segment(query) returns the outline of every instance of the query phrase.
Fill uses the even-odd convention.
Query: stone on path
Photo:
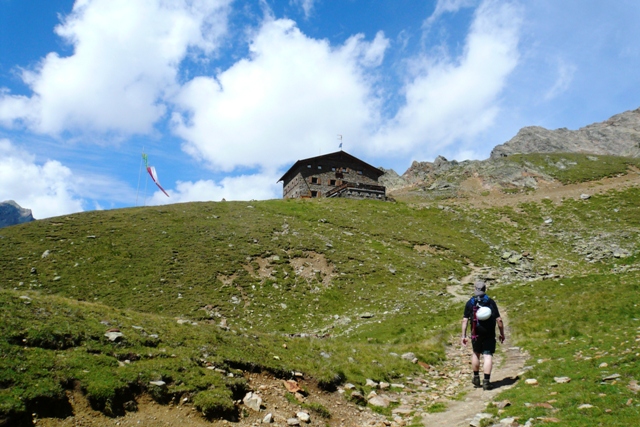
[[[401,358],[405,360],[413,361],[416,357],[414,353],[410,352],[409,352],[401,355]]]
[[[469,425],[473,427],[481,427],[482,423],[482,420],[486,419],[490,419],[493,418],[493,414],[483,413],[479,413],[474,416]]]
[[[103,335],[109,339],[109,341],[115,342],[117,341],[124,336],[121,332],[115,331],[109,331],[111,332],[107,332]]]
[[[408,415],[414,412],[414,408],[409,405],[402,405],[392,410],[392,414],[397,414]]]
[[[511,402],[508,400],[502,400],[504,401],[496,402],[494,403],[494,407],[495,406],[499,409],[503,409],[506,407],[511,405]]]
[[[619,374],[613,374],[603,378],[603,381],[610,381],[615,380],[620,378],[622,376]]]
[[[373,396],[372,398],[368,400],[368,403],[372,406],[386,408],[390,405],[390,401],[388,397],[384,396]]]
[[[378,384],[378,383],[370,379],[366,379],[366,381],[365,386],[375,388],[377,388]]]
[[[353,391],[350,396],[350,399],[353,401],[359,402],[363,403],[365,401],[365,397],[358,391]]]
[[[298,384],[297,381],[293,380],[285,380],[287,381],[283,381],[285,387],[289,392],[294,393],[301,391],[301,389]]]
[[[262,398],[258,395],[252,392],[248,392],[245,396],[243,400],[243,403],[249,408],[256,412],[260,411],[260,409],[262,402]]]
[[[296,417],[302,422],[309,423],[310,421],[310,416],[308,413],[304,412],[301,411],[296,414]]]

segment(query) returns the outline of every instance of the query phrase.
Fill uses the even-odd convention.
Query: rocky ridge
[[[23,208],[14,201],[10,200],[0,203],[0,228],[23,223],[34,221],[31,210]]]
[[[574,131],[565,128],[550,130],[537,126],[526,127],[520,130],[516,136],[504,144],[496,146],[491,153],[491,159],[503,157],[514,154],[565,152],[570,152],[600,155],[616,155],[630,157],[640,157],[640,108],[615,115],[606,121],[589,125]]]
[[[494,147],[488,160],[450,161],[440,155],[432,162],[414,162],[402,175],[398,175],[393,169],[387,170],[380,180],[392,197],[408,191],[422,191],[433,197],[452,197],[460,192],[479,191],[486,191],[496,188],[515,190],[522,189],[538,189],[539,183],[554,181],[551,177],[532,165],[522,165],[505,160],[510,156],[516,154],[545,153],[578,153],[596,155],[612,155],[636,158],[640,157],[640,108],[616,115],[601,123],[595,123],[574,131],[566,129],[549,130],[536,126],[526,127],[520,130],[516,136],[506,143]],[[556,167],[563,168],[572,166],[561,164]],[[469,184],[476,188],[468,188]]]

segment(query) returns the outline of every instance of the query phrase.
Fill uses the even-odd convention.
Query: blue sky
[[[260,0],[0,0],[0,200],[14,200],[40,218],[88,210],[207,200],[242,200],[280,198],[282,187],[275,181],[297,160],[338,150],[340,133],[345,150],[371,164],[404,172],[413,161],[431,161],[439,155],[458,160],[487,158],[492,148],[512,138],[522,126],[575,129],[640,106],[640,3],[635,0],[538,0],[533,2],[512,0]],[[143,149],[171,197],[166,197],[140,172]]]

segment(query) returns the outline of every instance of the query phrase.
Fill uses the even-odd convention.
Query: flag
[[[150,166],[148,164],[148,157],[144,152],[142,155],[143,161],[144,159],[146,169],[153,181],[164,194],[168,197],[169,197],[169,195],[163,188],[159,182],[155,168],[156,167]]]

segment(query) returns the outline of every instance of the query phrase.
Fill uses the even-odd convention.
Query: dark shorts
[[[496,341],[495,337],[491,338],[479,338],[475,340],[472,340],[472,344],[473,352],[477,354],[486,354],[491,355],[495,353],[496,345]]]

